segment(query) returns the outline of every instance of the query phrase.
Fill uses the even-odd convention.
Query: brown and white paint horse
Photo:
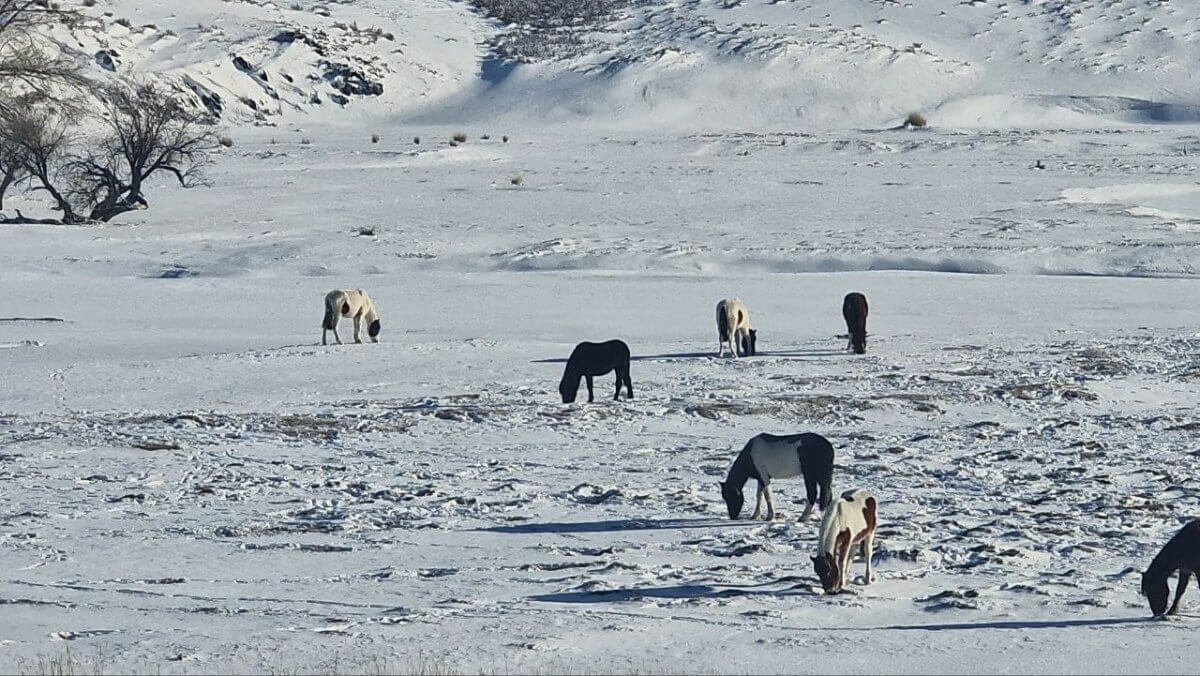
[[[866,567],[864,584],[871,584],[873,577],[871,560],[874,536],[877,523],[877,500],[864,489],[855,489],[843,493],[825,512],[819,532],[819,546],[817,555],[811,557],[815,570],[826,594],[832,594],[841,591],[845,586],[853,546],[861,543]]]

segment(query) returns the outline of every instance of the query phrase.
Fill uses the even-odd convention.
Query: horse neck
[[[726,479],[725,483],[741,490],[753,474],[753,463],[749,451],[748,445],[737,457],[731,466]]]
[[[828,508],[822,520],[819,541],[819,553],[830,553],[834,550],[838,534],[844,529],[848,527],[848,524],[843,523],[842,512],[839,508],[839,504],[834,504]]]
[[[1172,540],[1157,554],[1148,567],[1146,572],[1147,576],[1154,577],[1167,577],[1173,571],[1181,567],[1183,554],[1182,548],[1177,541]]]

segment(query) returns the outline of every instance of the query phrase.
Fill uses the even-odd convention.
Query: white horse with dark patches
[[[873,580],[872,563],[873,541],[877,523],[877,502],[875,497],[862,488],[844,492],[826,511],[820,526],[817,555],[811,557],[815,570],[826,594],[832,594],[841,591],[845,586],[853,546],[861,543],[866,566],[864,584],[870,584]]]
[[[780,436],[762,433],[749,440],[731,466],[725,481],[718,483],[731,520],[739,518],[744,502],[744,486],[751,477],[758,481],[756,507],[750,519],[759,519],[764,496],[767,504],[767,520],[773,520],[775,515],[770,487],[772,479],[793,477],[803,475],[806,488],[807,505],[799,520],[806,520],[817,503],[824,511],[830,502],[834,452],[832,444],[820,434],[808,433]]]
[[[742,301],[737,298],[720,300],[716,308],[716,318],[718,334],[718,358],[724,355],[724,345],[728,343],[732,355],[735,359],[740,356],[755,355],[757,331],[751,326],[748,310]]]
[[[367,325],[367,332],[373,342],[377,342],[381,326],[375,306],[365,291],[361,289],[339,289],[328,292],[324,300],[325,309],[322,324],[322,345],[327,345],[327,331],[332,330],[338,345],[343,344],[336,328],[341,317],[352,317],[354,324],[354,343],[361,343],[361,327],[364,321]]]

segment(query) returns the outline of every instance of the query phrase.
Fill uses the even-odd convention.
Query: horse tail
[[[333,304],[328,299],[325,305],[325,310],[322,322],[322,328],[326,330],[331,330],[335,327],[336,317]]]

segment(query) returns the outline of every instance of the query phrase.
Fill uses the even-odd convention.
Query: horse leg
[[[630,373],[630,368],[628,363],[626,363],[623,368],[618,374],[618,380],[617,389],[619,394],[619,392],[622,379],[626,387],[627,393],[629,399],[633,399],[632,385]]]
[[[752,520],[756,520],[760,518],[761,510],[764,489],[764,485],[761,481],[757,483],[756,498],[756,506],[754,511],[750,518]]]
[[[361,344],[361,315],[355,315],[353,319],[354,331],[354,339],[355,343]]]
[[[323,327],[322,334],[322,345],[327,345],[327,334],[328,330],[324,328]]]
[[[852,546],[848,541],[839,551],[838,591],[845,587],[846,583],[847,573],[849,569],[851,561],[851,554]]]
[[[862,550],[866,567],[865,580],[864,584],[869,585],[874,579],[872,568],[873,544],[873,540],[874,532],[867,535],[862,544]]]
[[[1193,571],[1185,569],[1180,569],[1175,598],[1173,604],[1166,614],[1169,615],[1176,615],[1180,604],[1181,598],[1188,585],[1189,579]]]
[[[773,500],[769,484],[767,484],[764,489],[767,507],[768,510],[766,520],[772,522],[775,518],[775,511],[773,505]]]
[[[585,378],[589,396],[588,401],[590,403],[594,402],[593,383],[593,375],[586,375]]]
[[[809,474],[804,472],[802,467],[802,472],[805,484],[807,504],[802,514],[799,518],[800,522],[808,519],[813,510],[818,498],[818,484],[815,476],[810,479]]]
[[[332,329],[336,342],[339,346],[343,344],[338,333],[337,328],[336,322]]]
[[[615,382],[616,387],[614,397],[614,401],[619,401],[620,397],[620,392],[622,385],[622,378],[620,369],[616,369],[616,384]]]

